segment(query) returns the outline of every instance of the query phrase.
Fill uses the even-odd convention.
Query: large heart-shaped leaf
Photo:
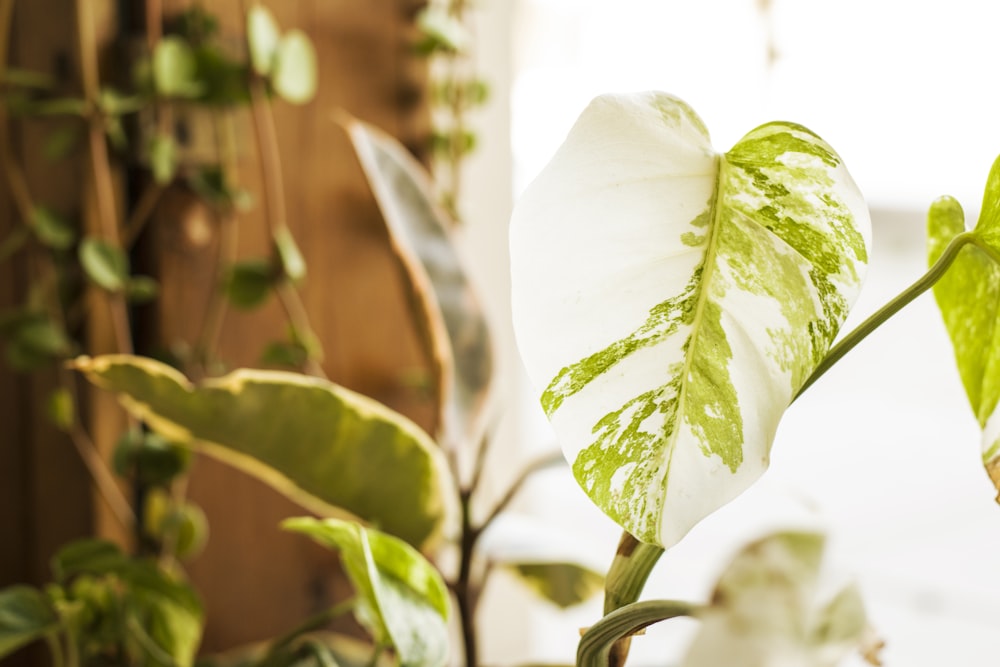
[[[972,408],[983,431],[983,461],[992,480],[1000,492],[1000,366],[1000,277],[1000,266],[996,258],[1000,258],[1000,158],[994,164],[989,176],[979,219],[973,233],[973,241],[962,248],[950,267],[934,286],[934,294],[953,344],[957,366]],[[963,211],[958,202],[951,197],[942,197],[931,206],[928,218],[928,252],[931,265],[938,260],[954,237],[966,231]]]
[[[739,494],[764,472],[779,419],[795,393],[825,355],[858,292],[867,261],[871,225],[864,201],[836,153],[815,134],[793,123],[770,123],[751,131],[723,156],[714,152],[701,119],[682,101],[661,92],[597,98],[584,112],[557,153],[516,206],[511,224],[514,323],[523,359],[581,486],[601,509],[640,540],[670,547],[701,519]]]
[[[435,201],[430,178],[424,169],[396,139],[369,125],[345,116],[343,121],[387,225],[394,250],[406,271],[417,299],[425,334],[438,361],[443,388],[444,430],[442,440],[478,443],[492,378],[493,360],[489,329],[478,299],[470,283],[452,234],[455,224]]]
[[[440,450],[418,426],[378,402],[327,381],[286,372],[242,370],[192,386],[177,370],[150,359],[119,354],[93,358],[81,357],[74,363],[95,384],[118,393],[122,403],[132,414],[175,442],[191,442],[212,456],[252,474],[313,511],[323,514],[352,514],[418,546],[430,548],[451,508],[449,490],[453,488],[448,467]]]
[[[306,534],[321,544],[339,550],[345,571],[355,587],[358,598],[357,617],[368,629],[379,644],[394,646],[403,667],[438,667],[447,661],[448,631],[446,623],[449,613],[448,591],[438,572],[421,554],[399,539],[373,529],[367,529],[355,523],[331,519],[298,518],[285,521],[283,527]]]
[[[865,611],[857,588],[849,585],[824,604],[817,604],[816,598],[824,541],[818,534],[789,532],[771,535],[749,545],[737,555],[718,581],[710,604],[698,614],[703,623],[683,663],[684,667],[778,667],[788,665],[803,667],[833,667],[855,648],[871,656],[878,646],[867,624]]]

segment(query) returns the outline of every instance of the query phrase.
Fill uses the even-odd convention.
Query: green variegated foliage
[[[454,221],[435,201],[430,177],[423,168],[396,139],[373,127],[346,116],[342,121],[349,135],[387,226],[394,251],[406,271],[413,290],[422,330],[437,363],[443,415],[440,441],[459,446],[476,445],[481,437],[493,369],[492,345],[488,326],[477,296],[468,279],[464,261],[453,239]]]
[[[309,509],[322,514],[350,514],[398,536],[417,547],[431,549],[435,544],[452,507],[450,471],[441,451],[416,424],[375,401],[327,381],[287,372],[242,370],[195,385],[171,367],[149,359],[124,355],[111,355],[94,358],[81,357],[74,363],[94,384],[117,393],[122,404],[131,414],[173,441],[192,444],[205,453],[252,474]]]
[[[19,585],[0,590],[0,659],[34,641],[56,633],[60,630],[61,621],[47,596],[40,591],[29,586]]]
[[[715,153],[701,119],[682,101],[661,92],[599,97],[585,110],[559,151],[516,205],[511,225],[514,324],[523,359],[580,485],[603,511],[642,541],[670,547],[701,519],[739,494],[764,472],[779,419],[795,393],[826,354],[860,288],[868,257],[871,224],[861,196],[834,149],[808,130],[790,123],[769,123],[750,132],[725,154]]]
[[[41,591],[25,586],[16,586],[0,591],[0,658],[35,639],[47,638],[51,648],[65,644],[65,652],[74,657],[72,664],[174,665],[178,667],[192,667],[200,641],[204,617],[200,601],[188,584],[149,559],[128,557],[114,544],[100,540],[84,540],[67,544],[52,559],[54,582]]]
[[[860,594],[854,586],[846,587],[822,605],[816,599],[824,541],[819,534],[787,532],[774,534],[748,545],[737,555],[718,581],[710,603],[696,613],[703,623],[688,651],[682,667],[783,667],[789,665],[800,667],[834,667],[851,651],[858,650],[873,660],[878,644],[869,630]]]
[[[982,450],[983,462],[994,484],[1000,490],[1000,373],[1000,247],[1000,158],[989,174],[979,219],[973,231],[947,271],[934,286],[934,294],[953,344],[958,369],[972,408],[983,431]],[[928,251],[930,264],[935,264],[956,236],[966,232],[964,214],[959,203],[951,197],[943,197],[932,204],[928,217]]]
[[[355,523],[331,519],[296,518],[285,521],[283,526],[287,529],[305,534],[324,546],[338,550],[346,573],[354,586],[357,596],[356,617],[369,631],[378,644],[394,648],[403,667],[439,667],[447,662],[449,600],[448,591],[437,570],[414,549],[400,540],[377,530],[365,528]]]

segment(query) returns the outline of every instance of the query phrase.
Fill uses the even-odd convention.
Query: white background
[[[875,244],[868,282],[848,329],[924,272],[924,211],[933,199],[944,192],[958,197],[974,221],[988,168],[1000,150],[1000,42],[996,32],[1000,10],[976,1],[927,2],[775,0],[764,13],[759,0],[482,0],[477,18],[477,57],[494,93],[489,106],[474,119],[483,141],[471,162],[463,202],[474,268],[498,333],[507,411],[492,463],[494,489],[500,489],[522,461],[552,445],[552,436],[523,381],[509,325],[506,226],[513,198],[545,163],[588,100],[601,92],[658,89],[680,95],[703,116],[720,151],[761,122],[781,119],[803,123],[829,141],[841,154],[873,209]],[[834,578],[857,578],[863,589],[873,623],[886,642],[885,663],[902,667],[996,667],[1000,635],[1000,511],[980,460],[979,432],[954,369],[950,346],[931,295],[925,295],[868,339],[788,410],[774,446],[771,469],[759,485],[707,520],[661,561],[644,597],[704,597],[720,567],[741,544],[772,527],[803,525],[824,527],[830,539],[829,568]],[[599,618],[599,601],[563,614],[536,604],[501,573],[491,581],[483,616],[484,663],[572,662],[579,629]],[[543,538],[599,567],[610,561],[619,531],[588,503],[564,470],[540,474],[515,506],[518,514],[541,517]],[[675,664],[693,623],[666,623],[635,642],[633,665]],[[769,43],[779,56],[769,64]]]

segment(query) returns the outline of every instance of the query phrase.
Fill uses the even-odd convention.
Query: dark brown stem
[[[462,521],[460,547],[460,569],[454,589],[459,611],[466,667],[478,667],[478,649],[475,618],[478,594],[478,585],[472,581],[472,565],[476,543],[482,531],[473,526],[471,515],[471,498],[468,492],[463,492],[460,497],[461,501]]]
[[[122,241],[124,248],[128,249],[133,245],[150,219],[166,188],[153,182],[144,189],[126,223]]]

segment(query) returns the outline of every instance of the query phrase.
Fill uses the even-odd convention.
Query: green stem
[[[657,622],[680,616],[690,616],[697,612],[698,606],[688,602],[664,600],[655,600],[633,603],[608,614],[585,632],[578,646],[577,667],[608,667],[613,659],[612,651],[621,640],[626,639],[640,630]]]
[[[984,250],[994,259],[998,260],[997,254],[980,241],[974,232],[965,232],[956,236],[947,247],[934,265],[919,279],[871,316],[834,346],[805,382],[794,397],[793,402],[817,380],[866,337],[913,300],[935,284],[945,273],[957,257],[963,247],[971,243]]]
[[[641,542],[627,532],[623,532],[615,557],[610,567],[606,578],[604,612],[606,614],[638,600],[650,573],[664,552],[662,547]]]
[[[53,667],[66,667],[66,662],[62,645],[59,635],[56,633],[52,633],[45,636],[45,641],[51,653]]]
[[[604,615],[608,615],[621,608],[636,602],[641,594],[650,573],[664,552],[662,547],[641,542],[625,530],[620,540],[615,557],[609,569],[605,583]],[[621,667],[625,664],[629,650],[630,640],[628,636],[624,636],[618,641],[609,655],[609,663],[615,667]]]

